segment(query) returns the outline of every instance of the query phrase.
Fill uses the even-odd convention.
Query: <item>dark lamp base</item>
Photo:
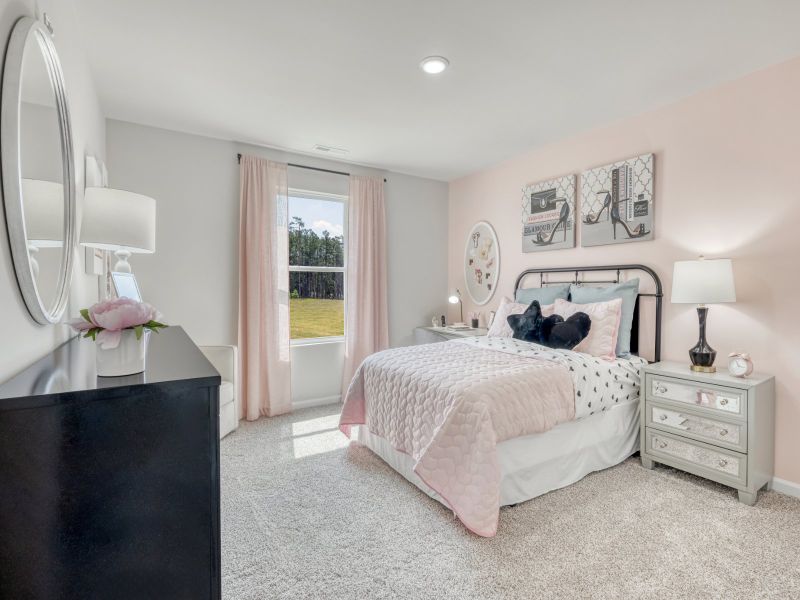
[[[717,371],[713,365],[716,355],[716,351],[706,342],[706,323],[708,311],[707,307],[702,306],[697,308],[699,324],[699,338],[697,343],[689,351],[691,366],[691,370],[697,372],[711,373]]]

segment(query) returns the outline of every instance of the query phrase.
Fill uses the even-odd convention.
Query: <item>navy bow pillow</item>
[[[509,315],[506,320],[513,331],[514,338],[535,343],[557,349],[571,349],[578,345],[589,333],[591,326],[591,321],[589,315],[583,312],[578,312],[572,315],[565,320],[559,315],[552,315],[548,317],[542,317],[540,302],[535,299],[524,313],[515,315]]]

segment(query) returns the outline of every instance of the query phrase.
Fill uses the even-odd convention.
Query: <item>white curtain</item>
[[[254,420],[262,416],[273,416],[291,411],[291,395],[288,251],[288,188],[287,165],[249,156],[242,156],[240,163],[239,318],[239,352],[240,394],[239,417]]]
[[[346,270],[345,358],[343,376],[343,396],[357,368],[367,355],[388,348],[388,316],[384,184],[382,178],[351,176],[349,195]]]

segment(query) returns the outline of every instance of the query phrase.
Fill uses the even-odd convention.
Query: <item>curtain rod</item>
[[[298,168],[316,171],[345,176],[349,177],[350,173],[346,172],[327,169],[292,163],[288,163],[287,162],[288,166]],[[241,162],[242,153],[237,153],[237,162]],[[387,182],[386,177],[382,181]]]

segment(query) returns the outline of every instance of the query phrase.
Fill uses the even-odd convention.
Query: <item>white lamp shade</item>
[[[154,199],[146,196],[116,189],[96,187],[89,187],[85,189],[83,218],[80,240],[81,245],[108,250],[125,250],[131,253],[155,253],[156,231],[156,203]]]
[[[62,184],[48,181],[22,178],[22,192],[26,234],[28,244],[37,247],[63,247],[64,234],[64,190]]]
[[[674,262],[671,303],[709,304],[732,302],[736,302],[735,287],[732,266],[732,261],[728,259],[680,261]]]

